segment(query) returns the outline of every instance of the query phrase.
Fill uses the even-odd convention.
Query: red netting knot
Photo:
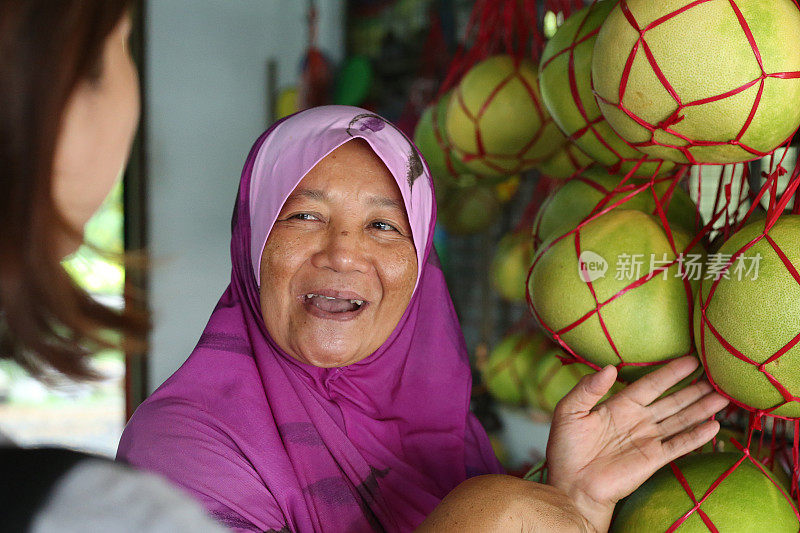
[[[767,180],[773,180],[779,177],[783,176],[788,173],[786,169],[779,163],[777,167],[773,172],[769,173],[765,171],[761,171],[761,177]]]
[[[762,419],[765,411],[758,410],[753,413],[752,420],[752,429],[759,432],[762,428]]]
[[[681,110],[682,109],[678,108],[669,117],[662,121],[657,124],[657,129],[661,129],[665,130],[671,126],[679,123],[685,119],[685,115],[680,114]]]
[[[565,354],[562,353],[557,355],[557,359],[564,365],[575,363],[576,361],[575,359]]]

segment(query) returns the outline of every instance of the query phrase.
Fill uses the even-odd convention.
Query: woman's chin
[[[352,349],[353,346],[358,344],[357,339],[355,342],[344,339],[339,339],[328,337],[327,341],[320,338],[319,342],[306,343],[297,350],[293,356],[300,361],[317,367],[326,368],[340,367],[355,363],[365,358],[368,354],[363,354],[357,349]],[[315,337],[306,337],[307,341]]]
[[[364,356],[360,356],[356,354],[347,354],[343,355],[339,354],[317,354],[313,356],[303,356],[302,361],[316,367],[325,368],[331,368],[347,366],[364,359]]]

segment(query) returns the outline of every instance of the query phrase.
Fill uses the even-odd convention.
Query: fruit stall
[[[713,442],[663,468],[618,507],[612,531],[739,531],[748,523],[758,531],[799,531],[798,478],[800,467],[800,167],[797,163],[800,119],[800,6],[796,0],[477,0],[473,2],[396,2],[427,14],[403,41],[402,31],[376,38],[375,10],[356,10],[350,50],[370,59],[367,35],[374,38],[372,64],[390,68],[380,59],[404,46],[420,59],[388,75],[375,71],[361,104],[384,113],[408,131],[425,157],[435,182],[439,218],[435,242],[475,368],[473,406],[509,470],[543,480],[548,422],[557,403],[582,377],[612,364],[620,371],[612,393],[679,356],[695,355],[703,365],[674,389],[705,379],[731,403],[717,418],[723,427]],[[379,96],[380,77],[401,85],[402,104]],[[398,13],[382,12],[386,20],[402,20]]]

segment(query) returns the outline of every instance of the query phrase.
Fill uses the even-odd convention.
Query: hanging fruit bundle
[[[800,7],[795,0],[722,0],[654,2],[647,0],[596,1],[566,20],[545,48],[539,71],[543,101],[571,143],[595,161],[591,170],[580,170],[545,201],[533,225],[534,256],[528,279],[528,302],[534,316],[563,350],[565,359],[597,369],[611,363],[628,382],[681,355],[697,354],[713,387],[733,402],[732,412],[750,412],[744,440],[732,453],[683,458],[655,475],[622,506],[612,531],[730,530],[743,531],[797,531],[800,519],[796,504],[800,471],[800,265],[800,168],[792,139],[800,123]],[[752,451],[753,435],[762,429],[772,443],[763,454]],[[792,471],[786,484],[775,473],[782,463]],[[748,506],[738,502],[746,491]]]
[[[462,46],[455,55],[435,99],[424,112],[415,131],[414,139],[428,162],[436,184],[442,224],[456,234],[474,233],[487,228],[499,214],[499,202],[492,200],[508,188],[495,189],[495,185],[542,164],[549,164],[555,173],[566,177],[592,163],[584,154],[566,147],[566,139],[546,109],[539,90],[538,60],[544,40],[538,19],[539,0],[478,0],[473,7]],[[544,4],[560,4],[562,10],[580,5],[580,0],[565,2],[549,1]]]

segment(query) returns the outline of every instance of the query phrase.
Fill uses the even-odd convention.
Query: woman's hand
[[[556,407],[547,448],[548,484],[561,489],[569,495],[580,512],[596,531],[607,531],[616,502],[631,493],[658,469],[672,460],[701,446],[713,438],[719,429],[719,423],[708,419],[727,404],[727,399],[712,391],[711,385],[704,381],[690,386],[659,400],[662,394],[696,369],[698,365],[696,357],[688,356],[676,360],[636,381],[601,404],[596,405],[610,389],[616,377],[616,369],[610,366],[597,373],[584,377],[578,384]]]

